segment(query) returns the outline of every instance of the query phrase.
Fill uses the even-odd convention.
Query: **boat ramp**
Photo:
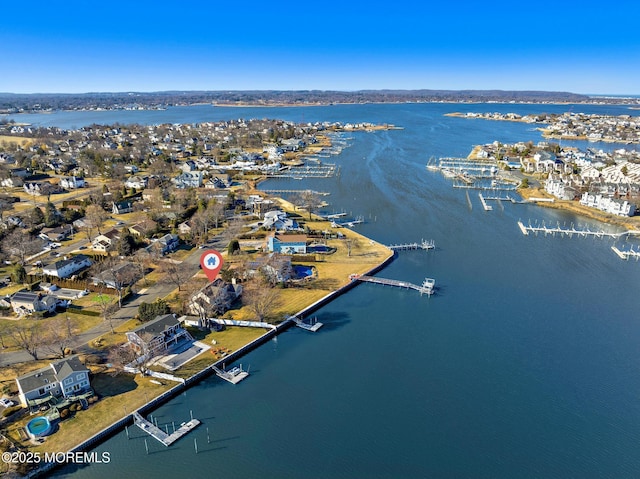
[[[418,291],[421,295],[426,294],[430,296],[434,293],[435,287],[435,279],[429,278],[425,278],[421,286],[409,282],[391,279],[382,278],[365,275],[351,275],[350,278],[353,281],[360,281],[402,288],[405,289],[412,289]]]
[[[213,371],[215,372],[217,376],[224,380],[233,384],[237,384],[244,379],[249,375],[248,371],[244,371],[241,365],[226,371],[215,366],[212,366]]]
[[[176,430],[174,425],[174,432],[170,434],[168,432],[168,425],[167,427],[167,431],[164,431],[138,413],[139,412],[133,412],[134,424],[164,445],[169,446],[196,427],[201,423],[198,419],[192,419],[187,422],[183,422],[180,427]]]

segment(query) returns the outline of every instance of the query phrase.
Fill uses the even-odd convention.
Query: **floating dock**
[[[173,433],[169,434],[158,427],[146,419],[137,412],[133,412],[134,424],[167,447],[185,435],[199,425],[200,421],[196,419],[193,419],[187,422],[182,423],[179,429],[175,430]]]
[[[217,376],[232,384],[236,384],[245,379],[249,375],[248,371],[244,371],[241,366],[237,366],[227,371],[221,370],[215,366],[211,366]]]
[[[305,322],[299,318],[295,316],[290,318],[295,322],[296,326],[309,331],[314,332],[318,331],[323,325],[323,323],[317,321],[317,317],[311,318],[310,323]]]
[[[363,275],[362,276],[356,275],[352,275],[350,279],[354,280],[396,287],[407,289],[412,289],[418,291],[421,295],[426,294],[431,297],[435,289],[435,279],[430,278],[426,278],[420,286],[409,282]]]

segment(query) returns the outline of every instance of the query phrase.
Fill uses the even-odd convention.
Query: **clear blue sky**
[[[548,90],[603,94],[640,94],[640,33],[637,26],[640,10],[636,0],[536,2],[502,1],[454,1],[388,2],[349,0],[340,2],[185,0],[171,2],[139,0],[67,1],[37,0],[31,2],[3,1],[0,22],[0,92],[82,92],[109,91],[318,89],[327,90],[394,89],[481,89]]]

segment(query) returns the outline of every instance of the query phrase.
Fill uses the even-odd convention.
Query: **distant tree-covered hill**
[[[21,111],[33,111],[71,109],[87,109],[158,108],[177,105],[189,105],[198,103],[233,104],[256,104],[265,105],[288,104],[295,105],[308,104],[357,103],[405,102],[424,102],[435,101],[458,102],[484,102],[488,101],[503,102],[555,102],[586,103],[594,101],[593,97],[567,92],[525,91],[484,90],[371,90],[347,91],[302,90],[298,91],[257,90],[255,91],[184,91],[97,93],[69,94],[22,94],[0,93],[0,113],[13,113]],[[615,99],[611,98],[605,101],[613,103],[622,103],[630,101],[621,98]],[[596,101],[603,102],[602,97]]]

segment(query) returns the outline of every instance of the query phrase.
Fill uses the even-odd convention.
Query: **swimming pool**
[[[26,424],[26,429],[30,437],[35,438],[39,437],[44,436],[51,432],[51,423],[46,417],[40,416],[33,419]]]
[[[313,270],[312,268],[307,266],[295,265],[294,268],[295,273],[297,278],[304,278],[309,277],[313,275]]]

